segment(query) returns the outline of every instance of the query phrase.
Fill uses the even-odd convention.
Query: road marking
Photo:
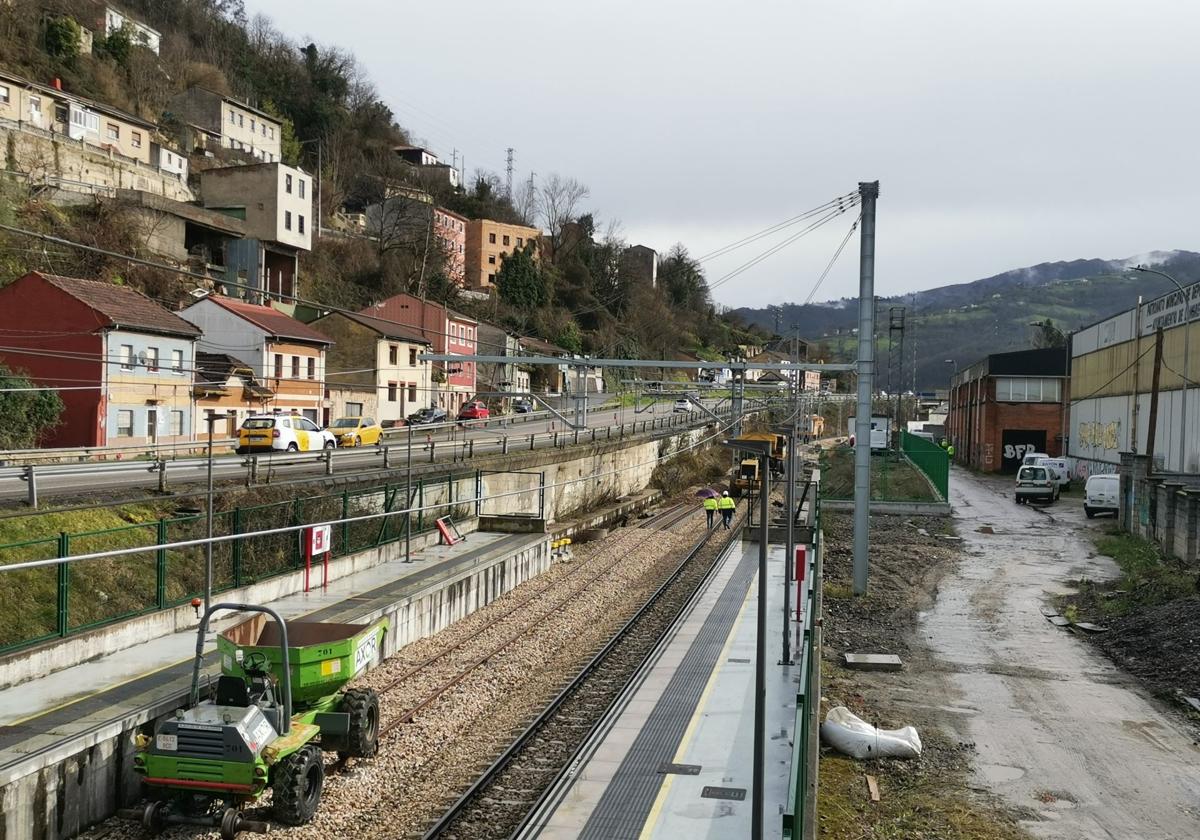
[[[715,666],[704,688],[671,762],[682,763],[699,724],[709,697],[726,662],[743,615],[754,591],[753,581],[757,578],[757,572],[749,586],[738,613],[733,622],[722,649],[717,658]],[[666,775],[660,784],[660,788],[639,836],[639,840],[649,840],[660,817],[675,776]]]

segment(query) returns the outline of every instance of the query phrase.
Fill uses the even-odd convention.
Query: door
[[[1033,452],[1044,452],[1047,436],[1046,430],[1022,430],[1006,429],[1002,431],[1001,471],[1007,473],[1016,473],[1026,454]]]
[[[159,416],[157,407],[151,407],[147,412],[147,436],[150,443],[157,442],[158,438],[159,425],[158,420]]]

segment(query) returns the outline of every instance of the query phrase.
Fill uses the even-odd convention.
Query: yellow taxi
[[[337,439],[331,432],[323,430],[303,415],[279,414],[250,415],[243,423],[239,431],[237,454],[244,454],[256,451],[287,451],[291,452],[310,451],[333,448],[337,445]]]
[[[339,445],[345,447],[354,447],[368,445],[379,445],[382,433],[382,427],[377,421],[369,417],[352,416],[339,418],[328,429],[335,435]]]

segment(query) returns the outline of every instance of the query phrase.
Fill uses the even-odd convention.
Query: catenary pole
[[[879,192],[879,181],[859,183],[859,191],[861,198],[859,320],[859,341],[857,365],[858,384],[855,429],[853,590],[855,595],[866,595],[868,582],[871,431],[871,408],[874,373],[874,275],[876,203]]]

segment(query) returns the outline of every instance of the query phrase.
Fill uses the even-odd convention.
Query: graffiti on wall
[[[1116,450],[1119,445],[1120,422],[1115,420],[1106,423],[1094,422],[1080,422],[1078,432],[1078,442],[1081,447],[1092,448],[1099,448],[1107,450]]]

